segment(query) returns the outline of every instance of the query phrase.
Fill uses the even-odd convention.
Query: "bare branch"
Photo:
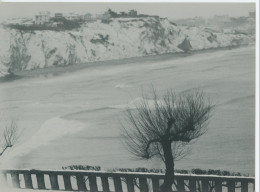
[[[208,97],[205,97],[203,92],[198,90],[194,90],[190,92],[184,92],[177,95],[171,91],[167,91],[160,99],[154,88],[152,91],[152,102],[148,101],[144,95],[140,101],[136,105],[136,109],[127,109],[125,115],[125,120],[123,124],[122,134],[129,152],[142,159],[150,158],[156,156],[161,158],[162,152],[154,142],[162,142],[169,139],[172,142],[183,142],[182,147],[175,148],[181,152],[174,153],[174,158],[178,160],[178,156],[183,157],[183,152],[188,150],[182,150],[188,143],[204,134],[206,131],[208,119],[210,118],[210,113],[214,106],[211,103]]]
[[[2,147],[2,152],[0,152],[0,156],[4,155],[2,154],[8,149],[6,148],[11,148],[16,142],[18,138],[17,127],[17,125],[15,121],[13,120],[11,120],[9,124],[6,125],[4,131],[3,130],[1,141],[3,146]]]
[[[165,178],[162,191],[170,191],[172,185],[174,181],[172,175],[174,175],[174,161],[184,158],[190,151],[190,145],[197,139],[207,131],[208,121],[210,117],[210,113],[214,107],[211,103],[209,98],[205,97],[204,93],[198,90],[194,90],[189,92],[185,92],[178,94],[174,94],[173,91],[168,91],[161,97],[159,97],[154,88],[153,90],[152,101],[143,96],[141,100],[136,105],[136,109],[127,109],[125,115],[125,120],[122,126],[122,133],[127,149],[135,156],[140,159],[149,159],[155,157],[160,158],[165,163],[166,169]]]

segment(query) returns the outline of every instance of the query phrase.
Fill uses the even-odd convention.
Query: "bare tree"
[[[210,98],[205,96],[203,92],[199,90],[195,90],[178,94],[173,93],[173,91],[168,91],[159,99],[155,90],[153,90],[153,97],[152,102],[146,100],[144,96],[142,100],[136,104],[136,109],[126,109],[125,121],[122,124],[122,129],[121,131],[127,148],[133,155],[139,159],[149,159],[155,157],[159,158],[165,163],[166,170],[164,182],[160,188],[162,192],[168,192],[172,190],[172,185],[174,182],[174,161],[180,159],[188,154],[190,144],[206,132],[209,118],[214,105],[211,104]]]
[[[5,151],[9,148],[10,148],[14,145],[18,138],[17,129],[17,125],[15,121],[13,120],[11,120],[9,124],[6,125],[4,130],[1,135],[2,152],[1,150],[0,155],[1,157]]]

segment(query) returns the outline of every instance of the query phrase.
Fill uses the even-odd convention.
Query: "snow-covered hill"
[[[182,46],[178,46],[185,40],[189,40],[191,46],[191,50],[196,50],[230,46],[249,43],[251,38],[248,36],[240,34],[239,35],[218,33],[213,33],[202,28],[194,27],[184,27],[177,26],[166,19],[161,19],[153,17],[148,17],[144,18],[120,18],[114,19],[109,23],[96,22],[88,23],[76,30],[68,31],[51,31],[47,30],[29,31],[22,31],[1,27],[0,30],[0,71],[3,76],[9,68],[14,71],[35,69],[56,66],[60,66],[88,62],[152,55],[173,52],[182,52]]]

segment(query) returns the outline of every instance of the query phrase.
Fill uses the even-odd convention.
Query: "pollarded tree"
[[[159,158],[165,163],[166,170],[164,182],[160,188],[161,192],[168,192],[172,190],[172,185],[174,182],[174,161],[180,159],[188,154],[190,144],[206,132],[209,118],[214,105],[211,104],[210,98],[206,96],[201,90],[195,90],[178,94],[173,93],[173,91],[168,91],[159,99],[155,89],[153,92],[153,98],[152,102],[147,100],[143,97],[141,101],[136,104],[136,109],[127,109],[124,123],[122,123],[122,133],[127,149],[135,156],[140,159],[149,159],[155,157]]]

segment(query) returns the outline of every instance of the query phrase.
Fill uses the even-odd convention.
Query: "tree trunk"
[[[172,190],[172,185],[174,181],[174,162],[171,147],[171,143],[170,141],[166,141],[162,144],[164,156],[165,161],[166,171],[163,185],[161,187],[161,192],[171,192]]]

